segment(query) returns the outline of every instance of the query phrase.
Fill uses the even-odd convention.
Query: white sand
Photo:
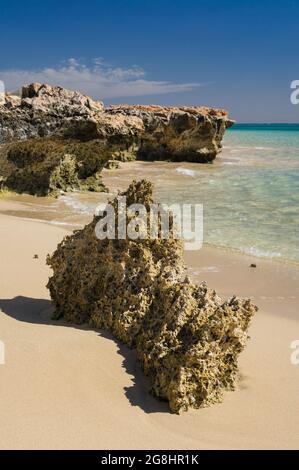
[[[0,215],[0,340],[4,341],[6,349],[6,364],[0,366],[0,448],[60,449],[89,448],[107,449],[124,448],[166,449],[251,448],[299,448],[299,367],[290,364],[290,342],[299,337],[298,269],[257,261],[257,270],[248,268],[249,258],[206,249],[195,255],[187,254],[188,264],[198,270],[196,278],[205,279],[224,296],[233,294],[254,296],[261,309],[256,316],[251,327],[251,340],[240,360],[241,380],[237,391],[226,393],[223,403],[207,409],[193,410],[179,416],[170,414],[166,404],[157,401],[147,393],[147,384],[136,363],[134,353],[123,346],[119,346],[109,335],[52,321],[48,291],[45,287],[50,271],[45,265],[46,254],[53,251],[66,232],[59,228],[36,222]],[[33,254],[39,254],[39,259],[33,259]]]

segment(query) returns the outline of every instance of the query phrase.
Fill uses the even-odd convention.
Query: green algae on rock
[[[48,256],[47,263],[53,270],[53,276],[49,279],[48,286],[55,308],[55,316],[77,324],[88,323],[93,327],[108,330],[118,339],[130,347],[135,348],[142,368],[151,381],[153,395],[167,401],[171,411],[177,413],[191,408],[198,408],[222,401],[224,390],[233,390],[237,372],[237,358],[246,345],[248,325],[257,309],[250,300],[240,300],[235,297],[223,302],[218,295],[204,283],[196,286],[187,278],[183,258],[182,242],[174,237],[174,220],[170,213],[170,233],[168,239],[157,238],[129,239],[98,239],[95,233],[96,225],[102,217],[98,216],[82,230],[76,231],[61,242],[52,256]],[[153,200],[151,183],[143,180],[139,182],[133,182],[122,196],[126,196],[127,204],[142,203],[148,209]],[[112,202],[117,215],[118,201],[116,197]],[[127,211],[128,221],[133,216]]]
[[[103,189],[100,174],[105,160],[110,168],[108,161],[149,160],[189,161],[200,163],[212,162],[221,150],[225,130],[234,124],[225,110],[206,107],[190,107],[134,106],[124,105],[105,107],[102,102],[96,101],[77,92],[46,84],[33,83],[23,87],[20,96],[5,95],[4,100],[0,105],[0,146],[4,145],[0,157],[0,178],[5,178],[7,188],[19,192],[26,192],[42,196],[75,189],[95,191]],[[70,141],[74,141],[70,150]]]
[[[105,191],[100,174],[102,170],[109,162],[109,153],[95,140],[84,142],[74,139],[53,138],[38,138],[10,143],[1,147],[0,151],[1,183],[2,187],[16,192],[42,196],[51,195],[56,195],[60,192],[65,192],[74,190]]]

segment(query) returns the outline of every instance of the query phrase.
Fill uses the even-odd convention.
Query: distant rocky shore
[[[233,124],[225,110],[201,107],[130,106],[126,105],[106,107],[102,103],[76,92],[68,90],[61,87],[44,84],[33,83],[22,88],[21,96],[7,94],[0,108],[0,187],[32,194],[44,195],[77,189],[98,191],[104,189],[101,179],[102,168],[114,166],[116,161],[123,161],[135,159],[155,160],[188,161],[202,163],[211,162],[221,150],[221,143],[225,130]]]

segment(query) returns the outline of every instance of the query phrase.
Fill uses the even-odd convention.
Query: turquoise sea
[[[291,124],[240,124],[234,126],[226,132],[223,144],[223,150],[212,165],[189,165],[181,164],[175,171],[183,176],[175,184],[175,188],[164,188],[159,185],[157,191],[164,200],[175,202],[202,202],[204,206],[204,243],[232,249],[258,256],[283,259],[299,262],[299,125]]]
[[[211,245],[235,250],[255,256],[295,262],[299,264],[299,124],[238,124],[227,130],[223,143],[223,149],[212,164],[152,162],[135,162],[122,164],[122,169],[106,173],[105,184],[114,190],[126,188],[133,179],[147,178],[155,184],[156,200],[167,204],[178,203],[203,204],[204,214],[204,243]],[[90,220],[98,203],[108,196],[102,193],[70,193],[56,200],[23,195],[18,197],[18,201],[23,203],[26,210],[16,212],[17,216],[40,218],[56,225],[68,225],[72,228],[78,228]]]

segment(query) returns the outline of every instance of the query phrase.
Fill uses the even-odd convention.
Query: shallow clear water
[[[223,150],[212,164],[149,162],[132,162],[123,164],[120,170],[105,171],[104,183],[113,190],[124,189],[134,179],[146,178],[154,182],[157,201],[168,203],[202,203],[204,207],[204,243],[236,250],[256,256],[299,262],[299,125],[238,125],[227,131],[223,144]],[[8,211],[15,215],[39,218],[55,224],[78,228],[90,220],[98,203],[107,200],[107,195],[94,193],[86,194],[71,193],[56,200],[26,196],[19,196],[14,199],[21,203],[24,210]]]
[[[182,163],[178,164],[161,162],[155,164],[138,162],[108,178],[107,183],[115,188],[123,182],[126,174],[126,186],[132,178],[146,177],[155,183],[156,196],[159,201],[167,203],[202,203],[204,207],[204,243],[236,250],[256,256],[299,262],[299,125],[238,125],[227,131],[223,144],[223,151],[212,164],[205,165]]]
[[[204,240],[208,243],[238,250],[255,255],[299,261],[299,126],[289,125],[274,126],[264,125],[240,125],[227,131],[223,144],[224,148],[216,163],[211,165],[192,167],[182,164],[175,170],[185,178],[183,183],[177,185],[175,191],[168,192],[167,198],[174,202],[178,200],[185,202],[204,202]],[[159,187],[158,192],[166,198],[165,189]]]

